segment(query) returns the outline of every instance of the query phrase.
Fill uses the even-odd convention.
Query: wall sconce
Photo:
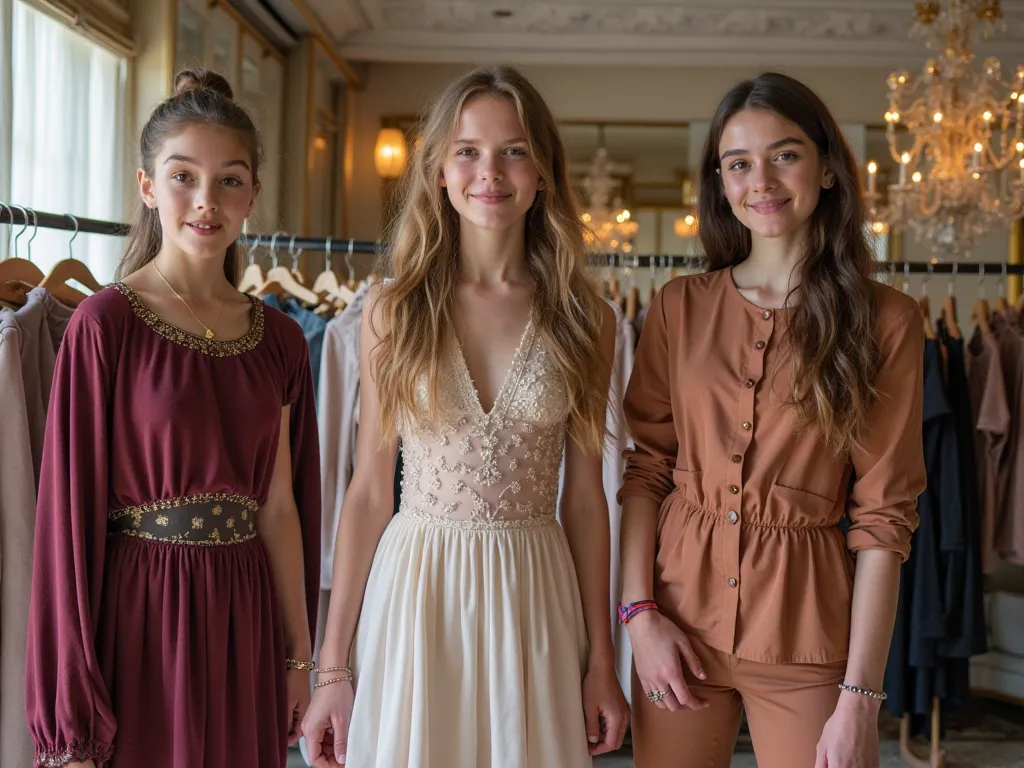
[[[399,177],[405,169],[407,158],[406,138],[404,132],[396,128],[382,128],[378,134],[374,154],[375,167],[379,175],[385,179],[391,179]]]

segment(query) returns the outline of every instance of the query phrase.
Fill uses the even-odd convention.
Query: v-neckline
[[[458,336],[454,335],[456,357],[462,373],[472,393],[473,406],[482,419],[488,420],[511,393],[509,389],[513,381],[518,379],[519,371],[527,355],[527,340],[531,335],[533,327],[533,312],[531,311],[519,342],[514,352],[512,361],[489,410],[485,410],[480,399],[480,394],[466,361],[462,344]]]

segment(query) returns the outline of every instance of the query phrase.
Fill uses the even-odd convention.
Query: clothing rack
[[[22,232],[31,227],[114,236],[126,236],[130,230],[129,224],[54,213],[38,212],[23,206],[0,204],[0,223],[23,227]],[[333,254],[346,254],[377,255],[382,245],[375,241],[338,238],[294,237],[289,233],[279,231],[271,234],[243,235],[238,240],[247,247],[272,246],[316,252],[327,252],[329,248]],[[1003,262],[879,262],[879,271],[895,274],[970,275],[1001,277],[1008,275],[1024,275],[1024,264],[1010,264]],[[631,268],[677,268],[702,269],[705,265],[704,257],[660,254],[588,254],[588,263],[591,267],[624,269]]]

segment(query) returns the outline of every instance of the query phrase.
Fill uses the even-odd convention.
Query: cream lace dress
[[[491,412],[484,413],[459,345],[453,345],[441,395],[454,419],[449,424],[408,424],[402,427],[404,475],[401,509],[380,540],[365,593],[355,646],[356,695],[345,765],[351,768],[584,768],[592,765],[587,748],[580,684],[586,656],[586,636],[576,576],[566,538],[555,518],[559,473],[566,431],[567,396],[530,321]]]

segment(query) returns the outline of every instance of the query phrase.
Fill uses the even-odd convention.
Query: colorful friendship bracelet
[[[654,600],[644,600],[622,605],[621,603],[618,607],[619,622],[626,625],[630,620],[640,613],[651,610],[658,611],[658,606]]]

